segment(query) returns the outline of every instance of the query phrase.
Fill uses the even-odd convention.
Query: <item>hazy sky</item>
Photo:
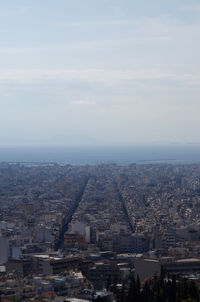
[[[156,142],[200,142],[200,4],[199,0],[97,0],[7,0],[0,3],[0,144],[26,144],[35,143],[73,145],[97,145],[128,144]]]

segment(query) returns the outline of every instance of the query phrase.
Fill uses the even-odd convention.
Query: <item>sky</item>
[[[6,144],[29,145],[35,144],[76,146],[89,145],[128,145],[152,143],[200,143],[200,98],[200,3],[196,0],[100,0],[8,0],[0,2],[0,145]]]

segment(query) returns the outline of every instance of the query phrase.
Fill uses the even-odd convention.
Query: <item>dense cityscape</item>
[[[174,293],[174,283],[189,282],[187,294],[183,295],[184,299],[194,298],[190,301],[198,301],[198,285],[200,281],[200,164],[181,165],[163,164],[132,164],[128,166],[120,166],[113,164],[90,166],[74,166],[70,165],[25,163],[0,163],[0,296],[2,301],[144,301],[169,301],[160,299],[160,292],[165,293],[162,269],[167,277],[166,286]],[[156,291],[158,298],[146,298],[147,282],[156,284],[155,277],[159,275],[162,290]],[[130,297],[135,284],[137,284],[137,298]]]

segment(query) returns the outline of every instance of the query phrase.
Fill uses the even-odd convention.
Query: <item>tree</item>
[[[124,302],[125,300],[125,285],[123,281],[122,287],[120,291],[120,294],[118,296],[120,297],[116,300],[119,302]]]
[[[161,265],[160,278],[160,285],[162,289],[164,287],[165,273],[163,265]]]
[[[137,302],[137,287],[136,282],[134,276],[132,276],[130,283],[129,289],[128,293],[127,302]]]
[[[139,276],[137,274],[136,288],[136,293],[138,297],[139,300],[140,295],[141,285]]]
[[[195,283],[193,282],[195,281],[191,281],[189,286],[188,293],[190,298],[195,299],[193,300],[198,302],[199,300],[199,296],[197,288]]]
[[[173,274],[171,285],[170,283],[170,294],[169,301],[172,302],[176,302],[176,293],[177,289],[176,284],[176,278]]]
[[[111,283],[111,276],[109,275],[107,279],[106,288],[109,292],[110,289]]]

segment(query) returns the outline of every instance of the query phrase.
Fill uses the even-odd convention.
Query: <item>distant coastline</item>
[[[172,159],[168,158],[170,159],[160,159],[148,160],[150,159],[143,160],[139,160],[139,162],[161,162],[159,161],[164,162],[173,161],[177,161],[177,159]]]
[[[147,145],[145,146],[117,147],[53,147],[25,146],[14,146],[0,147],[0,162],[35,164],[37,163],[44,164],[55,164],[86,165],[111,164],[128,165],[133,163],[142,164],[170,163],[175,164],[185,164],[200,163],[200,146],[198,145],[183,146],[175,145]]]

